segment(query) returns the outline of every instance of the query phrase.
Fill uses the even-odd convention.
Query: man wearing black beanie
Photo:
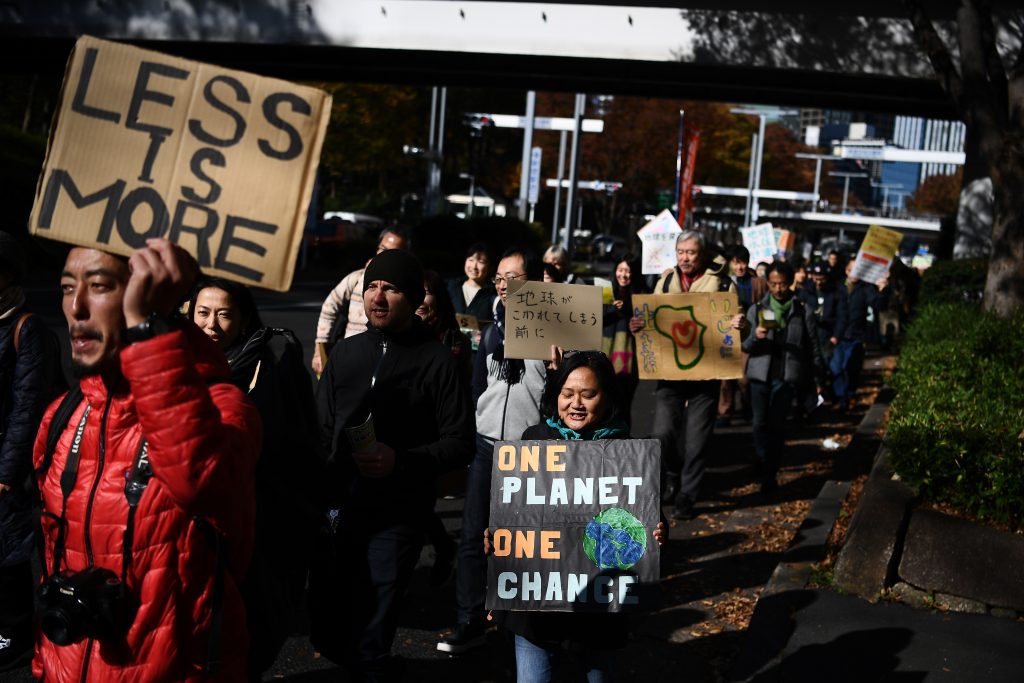
[[[414,314],[425,295],[423,268],[413,255],[403,250],[386,250],[373,257],[364,273],[364,305],[368,318],[367,331],[339,341],[332,350],[318,388],[318,409],[325,452],[329,453],[331,509],[337,556],[344,559],[331,567],[315,566],[310,578],[311,642],[320,653],[350,670],[356,681],[399,681],[402,667],[390,654],[400,602],[412,576],[423,541],[424,527],[435,505],[435,476],[466,465],[472,457],[475,429],[469,393],[453,355]]]

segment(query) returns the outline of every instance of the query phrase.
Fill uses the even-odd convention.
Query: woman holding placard
[[[509,611],[495,613],[505,629],[515,634],[517,681],[521,683],[546,683],[552,680],[555,660],[568,653],[574,654],[578,665],[585,671],[588,683],[602,683],[610,680],[615,657],[614,650],[623,646],[628,634],[627,614],[619,613],[586,614],[575,612],[550,612]],[[522,440],[592,440],[629,438],[629,427],[620,417],[614,368],[608,358],[599,352],[566,353],[563,361],[550,377],[541,400],[541,411],[544,421],[525,429]],[[652,533],[659,546],[665,541],[665,523],[660,521]],[[485,530],[484,551],[488,555],[492,551],[490,530]]]

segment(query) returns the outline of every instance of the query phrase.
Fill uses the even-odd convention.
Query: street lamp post
[[[475,203],[475,177],[473,174],[465,173],[459,173],[459,179],[467,179],[470,181],[469,198],[469,203],[467,207],[466,216],[467,219],[472,217],[473,210]]]
[[[816,160],[816,166],[813,193],[820,201],[820,177],[822,166],[822,162],[826,160],[835,160],[840,158],[830,154],[821,154],[797,153],[795,156],[802,159],[812,159]]]
[[[759,121],[756,145],[756,159],[753,155],[750,162],[754,168],[753,179],[749,187],[749,197],[750,213],[745,218],[748,225],[756,224],[759,216],[759,205],[756,193],[760,188],[761,170],[763,159],[763,154],[766,120],[767,116],[780,116],[798,114],[796,110],[742,108],[731,108],[730,112],[736,114],[759,116]]]
[[[858,172],[829,172],[830,176],[845,178],[841,213],[845,215],[847,211],[849,184],[851,178],[864,178],[868,177],[868,173]],[[839,245],[841,249],[842,240],[844,239],[844,230],[840,224],[839,233]]]

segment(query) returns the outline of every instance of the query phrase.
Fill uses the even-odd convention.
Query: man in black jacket
[[[340,341],[333,349],[318,389],[318,410],[322,436],[334,473],[331,493],[337,509],[337,548],[342,558],[333,581],[346,597],[337,611],[329,604],[314,605],[311,639],[321,653],[353,670],[356,681],[396,681],[401,673],[390,655],[399,606],[421,550],[424,522],[429,519],[435,500],[435,476],[470,462],[475,432],[469,394],[454,357],[414,315],[424,297],[423,270],[416,258],[403,250],[387,250],[372,258],[364,274],[364,305],[368,318],[368,331]],[[348,631],[329,631],[348,620]],[[368,419],[372,424],[372,436],[365,438]],[[350,430],[364,426],[362,438]]]

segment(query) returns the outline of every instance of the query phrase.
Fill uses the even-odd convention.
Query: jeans
[[[517,683],[549,683],[552,679],[552,661],[555,651],[535,645],[523,636],[515,635],[515,646]],[[579,654],[579,660],[586,672],[587,683],[605,683],[611,680],[608,669],[610,658],[607,651],[589,650]]]
[[[679,476],[676,504],[685,499],[691,503],[697,500],[701,480],[705,469],[706,447],[713,430],[719,396],[720,380],[699,381],[659,381],[655,393],[655,410],[653,428],[653,436],[661,442],[662,471],[672,478]]]
[[[762,468],[762,480],[774,479],[779,467],[784,446],[784,437],[785,423],[791,409],[795,388],[792,384],[779,380],[773,380],[766,382],[751,380],[750,384],[752,415],[752,428],[755,451]]]
[[[421,528],[402,524],[368,530],[364,534],[357,531],[346,538],[348,545],[344,548],[347,560],[338,580],[351,591],[352,601],[348,614],[338,614],[337,619],[347,619],[349,626],[349,643],[340,644],[342,651],[347,650],[346,663],[354,672],[358,681],[395,681],[394,663],[390,655],[397,627],[397,618],[422,548],[423,534]]]
[[[468,472],[456,571],[456,598],[458,623],[482,623],[484,616],[487,565],[483,550],[483,533],[488,524],[489,516],[492,458],[494,441],[477,433],[475,455]]]
[[[858,340],[844,340],[839,343],[832,356],[830,363],[830,368],[834,377],[833,384],[833,391],[838,402],[851,398],[857,389],[864,357],[863,343]]]

